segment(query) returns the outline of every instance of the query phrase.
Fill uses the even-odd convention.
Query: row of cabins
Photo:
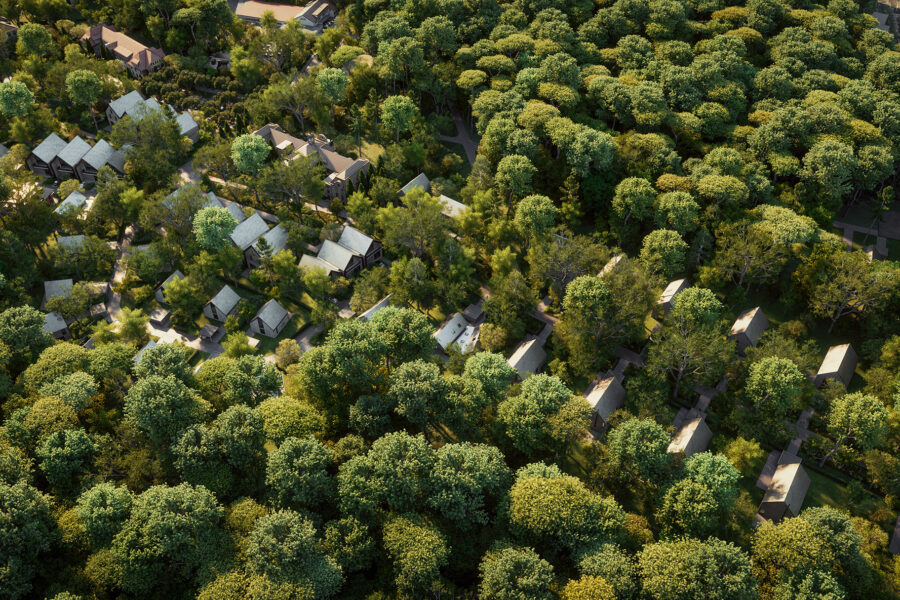
[[[140,120],[144,115],[157,110],[162,110],[162,106],[154,97],[146,98],[136,89],[108,103],[105,114],[110,125],[114,124],[125,116],[129,116],[135,120]],[[179,128],[180,135],[189,138],[195,143],[199,140],[199,125],[188,111],[176,112],[174,108],[170,106],[169,107]]]
[[[245,0],[237,3],[234,12],[237,17],[244,21],[254,25],[259,25],[265,12],[271,13],[280,27],[285,26],[288,22],[296,21],[304,28],[315,33],[320,33],[333,22],[337,14],[337,7],[326,0],[313,0],[305,5],[301,6],[268,2],[261,2],[257,0]]]
[[[299,265],[304,268],[318,268],[322,269],[331,276],[352,277],[362,270],[378,262],[383,257],[383,250],[381,244],[369,236],[352,227],[345,225],[337,242],[329,240],[324,240],[315,256],[304,254],[301,258]]]

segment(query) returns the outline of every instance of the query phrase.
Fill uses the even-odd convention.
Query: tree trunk
[[[831,450],[820,460],[819,465],[820,468],[824,466],[824,465],[834,454],[840,446],[844,438],[839,438]]]

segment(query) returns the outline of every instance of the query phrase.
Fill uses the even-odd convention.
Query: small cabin
[[[690,287],[690,283],[688,279],[679,279],[669,283],[659,298],[657,302],[658,307],[667,312],[673,308],[676,296],[686,289]]]
[[[683,453],[686,458],[696,453],[702,452],[706,450],[713,436],[712,431],[706,423],[704,417],[697,417],[687,421],[678,429],[666,452],[672,454]]]
[[[251,321],[250,328],[255,333],[273,338],[279,335],[291,318],[291,314],[274,299],[271,299],[263,305]]]
[[[770,484],[764,495],[759,508],[759,515],[765,519],[777,522],[785,518],[792,518],[799,515],[811,481],[809,476],[799,462],[778,465],[773,476]]]
[[[769,323],[766,316],[760,307],[756,307],[741,313],[733,325],[730,332],[730,337],[737,341],[737,350],[742,353],[749,347],[755,347],[761,336],[768,327]]]
[[[509,358],[507,362],[516,372],[519,378],[523,379],[527,376],[539,372],[543,365],[546,358],[546,353],[541,342],[535,338],[520,343]]]
[[[601,379],[596,384],[585,396],[593,410],[590,429],[599,432],[606,430],[608,417],[624,406],[625,396],[625,389],[615,376],[609,376]]]
[[[203,314],[214,321],[225,322],[228,316],[234,313],[241,298],[230,286],[226,285],[204,306]]]
[[[828,379],[835,379],[848,386],[854,374],[858,361],[858,356],[852,347],[849,343],[829,348],[814,380],[816,387],[820,386]]]

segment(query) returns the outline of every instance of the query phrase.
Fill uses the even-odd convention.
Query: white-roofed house
[[[168,276],[155,291],[155,299],[160,302],[166,302],[164,292],[170,284],[176,279],[181,280],[185,278],[185,276],[180,270],[176,270]]]
[[[226,285],[204,306],[203,313],[210,319],[222,322],[225,322],[228,316],[234,313],[241,298],[230,286]]]
[[[356,229],[348,225],[343,228],[338,244],[349,249],[362,257],[363,267],[367,267],[372,265],[383,257],[383,252],[382,245],[378,241]]]
[[[71,216],[81,212],[85,205],[87,198],[84,194],[77,190],[72,192],[54,209],[54,213],[61,216]]]
[[[624,406],[625,394],[625,389],[615,376],[601,378],[586,395],[586,399],[593,409],[590,430],[601,432],[606,429],[609,416]]]
[[[250,328],[253,332],[272,338],[277,337],[291,318],[291,314],[274,299],[271,299],[263,305],[251,321]]]
[[[75,172],[78,179],[84,183],[89,183],[96,182],[99,170],[104,166],[108,166],[120,177],[124,175],[125,153],[120,150],[116,150],[105,140],[99,140],[81,159],[75,168]]]
[[[142,358],[144,353],[149,349],[157,347],[157,342],[151,339],[148,343],[143,346],[133,358],[133,362],[136,364],[139,364]]]
[[[62,179],[68,177],[74,178],[76,174],[75,168],[85,155],[90,151],[91,147],[82,137],[76,136],[58,153],[51,163],[51,166],[56,175],[57,179]]]
[[[679,279],[669,283],[661,295],[657,302],[657,305],[667,312],[674,306],[674,301],[677,295],[689,287],[690,287],[690,283],[688,279]]]
[[[53,168],[52,164],[59,153],[67,146],[67,142],[60,137],[56,133],[51,133],[30,153],[26,160],[26,164],[31,171],[38,175],[49,177],[58,178]]]
[[[452,315],[437,329],[433,335],[439,347],[444,351],[462,335],[469,323],[461,313],[457,312]]]
[[[64,279],[60,280],[44,281],[44,294],[41,308],[44,309],[48,300],[55,297],[64,297],[69,294],[74,284],[73,279]]]
[[[139,103],[145,100],[144,96],[139,91],[134,90],[110,102],[106,111],[107,120],[111,125],[115,123],[130,112]]]
[[[333,266],[336,274],[346,277],[352,277],[363,269],[363,256],[344,246],[326,239],[322,244],[317,255],[317,258]]]
[[[451,219],[460,216],[466,209],[466,205],[441,193],[440,197],[441,204],[441,213],[446,217]]]
[[[252,269],[258,267],[261,263],[262,257],[260,247],[260,240],[265,240],[271,249],[271,253],[273,256],[282,250],[286,248],[288,237],[287,229],[280,224],[274,227],[263,234],[245,251],[245,258],[248,266]]]
[[[737,350],[742,353],[749,347],[754,346],[758,343],[760,337],[768,327],[769,323],[766,316],[760,307],[756,307],[741,313],[733,325],[730,332],[730,337],[734,338],[737,342]]]
[[[73,235],[71,236],[63,236],[57,237],[57,246],[60,251],[68,253],[76,252],[82,248],[86,241],[86,235]]]
[[[424,173],[420,173],[414,178],[402,187],[398,192],[399,196],[402,197],[409,193],[413,188],[418,187],[425,191],[426,193],[430,193],[430,180]]]
[[[179,127],[181,135],[190,139],[195,143],[197,143],[199,139],[199,125],[188,111],[185,111],[178,114],[175,118],[175,120]]]
[[[386,296],[377,303],[356,317],[365,320],[370,320],[376,313],[389,306],[390,306],[390,301],[392,294],[389,294]]]
[[[708,446],[713,434],[706,422],[704,417],[700,416],[686,421],[678,430],[667,448],[667,452],[672,454],[679,453],[683,453],[686,458],[696,453],[705,451]]]
[[[821,386],[827,379],[831,378],[835,379],[848,386],[854,374],[858,361],[858,356],[852,347],[849,343],[830,347],[826,354],[815,378],[814,382],[816,386]]]
[[[67,340],[71,338],[71,334],[63,317],[59,312],[53,311],[55,312],[45,313],[45,320],[42,331],[57,339]]]
[[[546,358],[546,353],[540,340],[536,338],[535,339],[527,340],[520,343],[509,358],[507,362],[517,373],[520,379],[524,379],[528,375],[539,372]]]
[[[759,509],[759,515],[765,519],[777,522],[785,518],[792,518],[798,516],[800,512],[811,481],[809,476],[798,461],[778,465],[772,477],[771,482],[763,497]]]
[[[237,248],[244,252],[264,234],[268,231],[268,225],[261,217],[258,212],[254,212],[252,215],[237,225],[230,235],[231,240]]]

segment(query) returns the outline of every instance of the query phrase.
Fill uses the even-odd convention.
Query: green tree
[[[37,23],[27,23],[21,26],[17,32],[16,45],[16,51],[20,56],[27,55],[31,57],[45,58],[50,56],[55,51],[55,43],[50,33],[44,26]]]
[[[378,210],[377,220],[379,227],[383,232],[382,241],[390,249],[396,252],[402,251],[404,247],[409,248],[415,257],[420,258],[428,251],[433,255],[440,249],[448,234],[448,222],[441,212],[441,201],[417,187],[403,197],[403,206],[387,206]]]
[[[834,446],[820,460],[820,466],[824,465],[834,454],[842,444],[851,444],[860,450],[869,450],[878,446],[887,430],[888,412],[884,405],[878,398],[859,392],[846,394],[834,400],[829,410],[827,427],[835,442]]]
[[[230,235],[237,225],[236,219],[225,209],[218,207],[205,207],[198,211],[193,220],[193,230],[198,242],[202,248],[211,252],[218,252],[231,245]]]
[[[89,435],[82,429],[71,429],[57,432],[47,437],[36,450],[36,455],[41,461],[40,465],[41,469],[51,486],[63,493],[70,492],[77,487],[79,477],[90,470],[95,452],[95,447]]]
[[[432,492],[428,499],[428,505],[463,530],[468,530],[474,527],[487,525],[490,519],[489,510],[495,506],[508,489],[512,478],[503,456],[497,448],[482,444],[446,444],[437,451],[437,459],[431,476]]]
[[[92,547],[99,548],[107,545],[120,530],[130,514],[134,503],[134,498],[128,488],[123,486],[118,487],[112,483],[107,482],[98,484],[83,492],[79,497],[75,507],[75,511],[84,527],[85,532]]]
[[[388,396],[396,406],[395,411],[420,429],[428,439],[428,427],[437,425],[442,416],[447,415],[450,410],[447,405],[448,385],[437,366],[420,359],[412,362],[403,363],[392,372]]]
[[[266,469],[266,485],[270,492],[280,505],[286,507],[313,508],[333,495],[334,482],[328,470],[331,465],[331,451],[312,437],[303,438],[289,437],[273,452],[269,454]]]
[[[124,402],[124,413],[127,419],[146,435],[155,446],[162,448],[176,439],[183,429],[201,420],[208,412],[208,404],[198,395],[173,376],[162,377],[155,375],[150,375],[139,380],[126,394]]]
[[[43,314],[31,306],[19,306],[4,310],[0,315],[0,343],[9,349],[10,355],[6,367],[10,375],[16,375],[38,357],[44,349],[52,344],[52,338],[43,331],[45,318]]]
[[[34,97],[32,93],[24,83],[17,81],[9,81],[0,83],[0,113],[11,119],[17,117],[25,117],[31,109],[34,103]]]
[[[644,221],[652,215],[654,201],[656,197],[656,191],[648,180],[643,178],[634,177],[624,179],[616,186],[611,207],[612,212],[623,227],[627,226],[629,220],[633,217],[638,221]]]
[[[152,376],[165,377],[172,376],[188,386],[194,383],[193,369],[188,361],[193,353],[191,349],[179,343],[160,343],[154,347],[144,350],[139,364],[135,365],[133,369],[134,373],[139,379]]]
[[[335,113],[334,105],[343,101],[346,97],[346,91],[350,82],[346,73],[339,68],[324,68],[316,74],[316,84],[319,90],[326,99],[330,102],[331,108],[331,118],[334,119]]]
[[[806,378],[792,360],[775,356],[771,356],[760,359],[751,364],[748,372],[745,389],[748,397],[753,403],[757,410],[759,415],[766,415],[779,420],[791,409],[797,407],[797,400],[802,392]]]
[[[446,539],[437,528],[429,524],[420,516],[413,514],[406,514],[391,518],[384,526],[383,537],[384,548],[393,563],[396,587],[404,593],[414,594],[428,591],[440,578],[440,569],[448,564],[450,552]]]
[[[401,132],[409,131],[412,121],[419,112],[417,107],[410,99],[405,96],[395,96],[389,97],[382,102],[381,107],[381,113],[382,119],[386,127],[396,132],[396,141],[399,142]]]
[[[613,428],[609,435],[607,446],[611,470],[625,477],[634,477],[645,483],[657,483],[664,480],[668,473],[672,459],[667,449],[671,439],[667,432],[654,421],[647,419],[631,419]]]
[[[554,227],[559,211],[548,197],[540,195],[532,195],[524,198],[517,204],[514,222],[519,233],[527,240],[534,238],[542,238],[551,232]]]
[[[555,597],[551,587],[554,580],[553,566],[529,548],[507,547],[489,551],[482,560],[479,569],[481,581],[479,588],[479,596],[485,600],[516,600],[522,598],[528,598],[534,600],[551,600]]]
[[[512,207],[512,200],[514,196],[523,196],[532,190],[532,178],[536,171],[531,161],[525,156],[512,154],[503,157],[498,164],[495,180],[501,191],[507,193],[508,205]]]
[[[0,571],[0,594],[13,600],[27,597],[32,589],[32,581],[37,571],[40,556],[51,548],[55,532],[55,524],[51,512],[49,499],[33,487],[23,482],[12,485],[0,482],[0,562],[8,567]]]
[[[266,140],[257,135],[251,134],[245,134],[238,137],[232,142],[231,151],[232,160],[237,169],[241,172],[250,175],[255,175],[261,170],[270,152],[270,148]]]
[[[685,268],[688,246],[677,232],[665,229],[658,229],[644,237],[639,257],[653,274],[659,273],[670,279],[682,274]]]
[[[85,106],[89,110],[95,125],[95,130],[99,131],[98,123],[93,109],[94,105],[99,99],[103,91],[103,84],[97,74],[92,71],[82,69],[71,71],[66,77],[66,83],[67,91],[69,96],[75,104]]]

